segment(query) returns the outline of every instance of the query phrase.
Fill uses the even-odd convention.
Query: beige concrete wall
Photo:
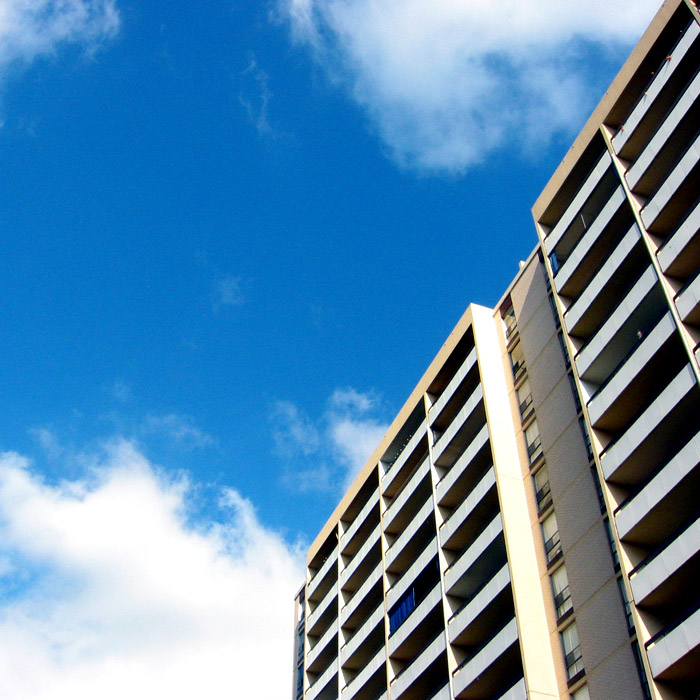
[[[519,338],[523,351],[550,482],[554,512],[556,513],[586,673],[592,700],[607,700],[618,697],[633,700],[641,699],[641,691],[629,643],[623,609],[594,484],[573,398],[552,309],[548,300],[543,265],[532,257],[509,291],[518,323]],[[543,552],[538,555],[541,586],[551,602],[548,572]],[[550,644],[555,648],[559,643],[559,628],[550,602],[549,621]],[[558,661],[558,680],[562,699],[569,696],[561,654]],[[540,528],[533,491],[531,487],[530,514],[534,529]],[[600,679],[613,675],[619,680],[604,692],[600,689],[606,686]],[[625,694],[619,695],[612,691],[626,683]],[[524,479],[529,480],[529,466],[525,460]]]

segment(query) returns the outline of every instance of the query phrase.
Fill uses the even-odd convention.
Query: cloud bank
[[[234,490],[224,491],[220,504],[225,519],[194,527],[189,518],[190,487],[185,479],[166,478],[126,440],[109,444],[86,478],[57,485],[46,485],[24,457],[9,453],[0,456],[0,671],[4,700],[115,699],[257,698],[275,700],[289,693],[291,658],[292,597],[303,576],[302,556],[257,520],[253,507]]]
[[[285,479],[289,485],[301,492],[320,491],[345,491],[357,475],[390,426],[378,417],[379,399],[371,393],[362,393],[350,388],[335,390],[328,400],[326,410],[320,418],[313,420],[291,401],[277,401],[272,410],[273,433],[279,454],[287,461]]]
[[[0,5],[0,76],[3,77],[9,66],[15,63],[28,64],[39,56],[51,54],[64,45],[77,44],[93,51],[102,41],[116,35],[121,22],[114,0],[1,0]]]
[[[367,116],[397,164],[422,170],[460,172],[484,159],[491,152],[507,146],[526,152],[551,140],[558,133],[574,134],[599,97],[586,70],[586,61],[592,59],[598,68],[604,54],[614,53],[618,62],[641,34],[660,4],[658,0],[631,0],[576,2],[569,0],[431,0],[278,0],[278,12],[289,23],[294,39],[309,48],[331,78],[345,85]]]

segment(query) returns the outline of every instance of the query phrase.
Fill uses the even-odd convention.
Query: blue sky
[[[208,697],[219,697],[236,667],[216,653],[192,653],[191,649],[225,649],[229,659],[256,647],[248,631],[245,581],[253,581],[267,611],[257,642],[284,659],[274,675],[270,698],[287,692],[290,599],[301,576],[301,551],[329,516],[337,500],[469,302],[493,305],[536,242],[529,208],[657,7],[655,1],[576,4],[553,1],[501,3],[405,0],[300,0],[180,3],[122,0],[0,0],[0,207],[3,213],[0,393],[4,399],[0,428],[0,643],[11,698],[88,697],[109,687],[138,699],[137,686],[177,699],[201,672],[214,678]],[[184,669],[166,690],[159,664],[166,651]],[[148,644],[139,652],[153,671],[136,670],[126,650],[135,636]],[[201,612],[197,591],[209,587],[213,610]],[[169,625],[181,616],[192,621],[173,636]],[[25,665],[42,669],[28,682]],[[208,623],[226,619],[227,631]]]

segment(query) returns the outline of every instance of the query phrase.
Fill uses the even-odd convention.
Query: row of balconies
[[[374,700],[386,696],[386,681],[390,679],[392,700],[448,700],[452,695],[448,666],[447,644],[474,651],[476,638],[484,648],[454,676],[467,688],[470,670],[484,664],[489,652],[500,648],[500,631],[491,647],[487,638],[505,617],[512,619],[514,612],[487,427],[476,354],[473,346],[435,397],[423,421],[415,410],[409,421],[416,429],[406,428],[379,464],[377,489],[365,485],[345,512],[352,516],[340,519],[338,545],[323,548],[323,558],[316,554],[307,591],[309,606],[307,616],[306,699]],[[388,614],[434,567],[436,579],[414,601],[397,624]],[[525,697],[521,676],[498,691],[504,700]],[[441,550],[452,561],[441,583],[438,562]],[[458,613],[450,619],[447,636],[444,606],[445,594]],[[432,458],[427,454],[432,430]]]
[[[664,57],[646,88],[641,92],[638,100],[628,116],[612,138],[612,144],[616,152],[627,161],[632,161],[647,142],[668,109],[668,105],[674,102],[674,96],[679,93],[695,71],[700,53],[700,29],[695,21],[690,21],[672,48],[664,53]]]
[[[340,573],[337,586],[331,586],[309,614],[306,622],[310,637],[306,665],[311,684],[307,698],[316,696],[327,683],[337,682],[338,655],[343,678],[348,677],[341,693],[341,698],[364,698],[368,688],[374,688],[375,671],[367,670],[371,663],[367,656],[372,649],[382,647],[385,623],[381,561],[379,555],[375,561],[372,551],[379,551],[380,532],[377,528]],[[396,578],[386,594],[386,606],[389,610],[438,555],[438,539],[435,535],[434,498],[430,495],[398,537],[386,550],[386,567],[389,578],[393,568]],[[452,596],[459,595],[461,589],[482,577],[488,582],[496,571],[503,568],[505,557],[500,516],[496,515],[465,551],[458,553],[446,576],[447,589]],[[486,515],[485,504],[497,513],[497,500],[491,500],[496,491],[493,468],[484,472],[468,498],[454,510],[443,529],[441,542],[451,547],[462,541],[458,533],[468,524],[469,531],[477,530]],[[389,641],[389,659],[405,655],[417,639],[424,639],[431,629],[438,631],[444,629],[441,588],[438,584],[420,603]],[[418,658],[408,660],[412,670],[400,674],[392,693],[401,692],[402,696],[411,697],[412,676],[422,677],[437,663],[428,651],[422,650]],[[493,598],[484,593],[472,601],[467,612],[450,625],[454,635],[458,634],[474,622],[467,622],[479,609],[493,603]],[[428,541],[421,554],[407,567],[414,556],[407,557],[403,563],[399,554],[403,550],[412,553],[418,550],[427,535]],[[337,571],[333,564],[325,563],[318,573],[323,579],[329,571]],[[355,676],[352,668],[361,668],[362,675]],[[339,633],[345,640],[338,650]],[[327,561],[336,562],[337,558],[332,554]],[[400,499],[396,504],[400,511],[402,507]],[[338,586],[342,593],[338,599]],[[443,679],[437,685],[445,685]],[[402,689],[405,684],[407,696]]]

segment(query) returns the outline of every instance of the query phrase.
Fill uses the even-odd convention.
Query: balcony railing
[[[550,565],[561,556],[562,552],[559,533],[557,530],[545,543],[545,551],[547,564]]]
[[[531,465],[536,463],[539,458],[543,453],[540,436],[537,436],[527,447],[528,454],[529,460]]]
[[[536,494],[536,498],[538,510],[540,514],[548,507],[552,504],[551,490],[549,482],[547,481],[537,490]]]
[[[567,614],[573,610],[573,607],[569,585],[566,585],[560,592],[555,595],[554,600],[557,616],[557,620],[561,621]]]
[[[530,392],[519,404],[519,408],[522,422],[528,418],[532,411],[532,406],[533,400]]]
[[[580,646],[577,646],[565,655],[565,663],[567,670],[567,676],[569,681],[572,681],[578,674],[582,673],[584,669],[581,650]]]

